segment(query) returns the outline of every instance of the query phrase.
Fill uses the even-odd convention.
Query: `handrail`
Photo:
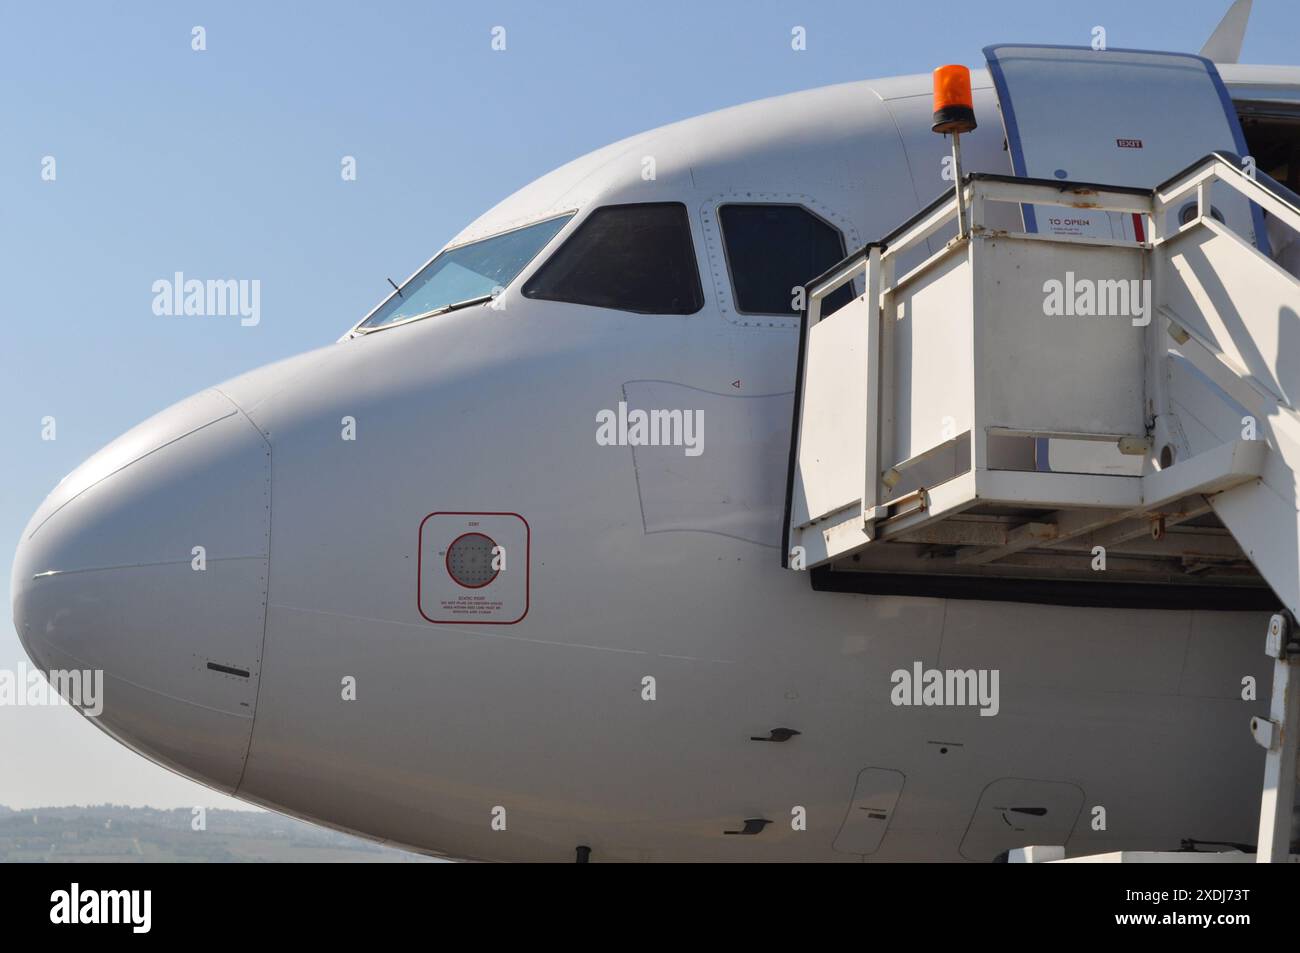
[[[1157,211],[1166,211],[1192,191],[1197,192],[1198,222],[1205,219],[1208,201],[1205,186],[1219,181],[1300,234],[1300,196],[1265,173],[1257,170],[1252,174],[1245,171],[1242,157],[1230,152],[1220,151],[1209,154],[1163,182],[1155,189],[1154,206]],[[1165,235],[1162,220],[1156,236],[1158,242],[1183,233],[1184,229],[1176,229],[1172,235]]]
[[[1061,194],[1084,192],[1104,192],[1121,195],[1125,194],[1158,199],[1163,193],[1180,194],[1181,189],[1171,191],[1172,186],[1220,163],[1236,172],[1235,178],[1220,178],[1244,192],[1243,185],[1249,183],[1267,194],[1258,198],[1275,200],[1298,218],[1292,226],[1300,230],[1300,196],[1262,171],[1257,170],[1253,178],[1244,171],[1241,157],[1231,152],[1220,150],[1204,155],[1153,188],[1026,177],[993,173],[972,172],[963,177],[963,187],[968,190],[973,183],[984,182],[1036,188]],[[953,191],[946,190],[879,240],[868,242],[805,284],[810,293],[848,268],[867,259],[872,248],[879,248],[883,256],[911,229],[949,203],[955,204]],[[1031,204],[1071,204],[1039,198]],[[822,289],[820,298],[844,284],[840,282],[833,287]],[[856,277],[859,271],[854,269],[851,277]]]
[[[1153,189],[984,173],[970,173],[962,179],[964,205],[972,210],[971,228],[976,231],[984,224],[980,201],[1072,207],[1083,205],[1092,209],[1150,215]],[[874,249],[878,250],[882,261],[891,262],[947,225],[956,215],[956,197],[952,191],[946,191],[879,240],[868,243],[807,283],[808,295],[805,321],[815,324],[820,317],[820,303],[830,294],[850,281],[869,272],[867,263]],[[1094,197],[1095,201],[1079,202],[1080,195]],[[886,289],[895,285],[892,280],[882,283]]]
[[[1069,190],[1100,191],[1141,196],[1153,195],[1153,189],[1098,183],[1016,176],[996,173],[972,172],[963,176],[963,185],[968,186],[974,182],[987,182],[1035,186],[1062,192]],[[831,277],[842,268],[867,257],[871,248],[879,247],[883,253],[903,234],[919,221],[925,218],[945,204],[954,201],[952,189],[946,189],[925,206],[897,226],[880,239],[866,243],[806,283],[806,287],[811,288]],[[1054,204],[1050,202],[1041,202],[1037,204]]]
[[[1204,167],[1211,165],[1216,159],[1230,168],[1244,180],[1253,182],[1300,215],[1300,195],[1293,191],[1264,172],[1256,170],[1253,176],[1245,172],[1243,158],[1235,153],[1220,150],[1208,154],[1197,160],[1157,185],[1153,191],[1157,194],[1173,190],[1173,186],[1180,180],[1193,175]]]

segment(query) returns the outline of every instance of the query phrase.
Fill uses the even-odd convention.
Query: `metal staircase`
[[[786,512],[785,566],[812,572],[815,589],[1148,607],[1280,608],[1270,619],[1265,651],[1275,661],[1270,715],[1249,725],[1266,754],[1257,853],[1152,854],[1119,852],[1078,861],[1291,861],[1300,725],[1300,449],[1300,282],[1225,222],[1219,207],[1260,211],[1300,233],[1300,198],[1264,175],[1247,175],[1237,155],[1212,153],[1152,190],[978,174],[961,183],[970,226],[929,255],[928,241],[958,216],[958,196],[942,197],[882,241],[871,244],[811,284],[801,337]],[[996,205],[1018,205],[1052,224],[1048,234],[991,227],[1019,216],[989,214]],[[829,316],[820,314],[828,295],[852,281],[865,292]],[[1048,845],[1015,852],[1014,861],[1062,860],[1064,848]],[[1097,235],[1100,212],[1110,216],[1112,238]]]
[[[1300,606],[1300,282],[1222,221],[1217,209],[1244,201],[1300,231],[1300,198],[1266,176],[1247,174],[1235,155],[1213,152],[1152,190],[992,175],[970,175],[962,185],[969,227],[930,255],[926,241],[955,223],[958,198],[946,194],[880,242],[872,243],[811,284],[802,332],[787,503],[786,567],[813,570],[816,588],[998,595],[1095,605],[1104,591],[1124,605]],[[1049,235],[992,227],[1013,219],[1006,206],[1028,208],[1056,223]],[[1072,212],[1109,212],[1117,238],[1096,237],[1095,228],[1068,235]],[[850,282],[865,293],[825,318],[820,311],[827,296]]]

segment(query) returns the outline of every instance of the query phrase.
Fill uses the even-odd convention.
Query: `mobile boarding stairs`
[[[1214,202],[1246,201],[1300,231],[1300,198],[1263,174],[1249,175],[1234,154],[1212,153],[1152,190],[978,174],[961,182],[965,230],[958,234],[958,192],[941,198],[881,241],[869,245],[812,283],[802,330],[786,514],[785,565],[810,571],[817,590],[965,595],[1084,605],[1276,608],[1266,645],[1275,665],[1271,720],[1255,719],[1251,729],[1267,752],[1259,859],[1287,859],[1296,773],[1300,590],[1300,282],[1221,220]],[[1063,213],[1084,208],[1132,225],[1106,236],[1020,232],[1018,206]],[[851,281],[861,295],[826,317],[820,311],[828,296]]]

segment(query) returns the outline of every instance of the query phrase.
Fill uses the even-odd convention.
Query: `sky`
[[[9,619],[11,555],[24,525],[45,495],[83,459],[133,425],[186,396],[256,366],[331,342],[366,312],[461,228],[504,196],[571,158],[640,131],[737,103],[833,83],[927,71],[945,62],[982,66],[981,47],[997,41],[1088,45],[1094,25],[1105,26],[1109,46],[1197,52],[1228,7],[1228,0],[926,2],[893,4],[840,0],[661,0],[650,4],[565,0],[377,2],[6,2],[0,40],[0,273],[5,337],[0,350],[0,580],[6,622],[0,625],[0,671],[28,664]],[[240,805],[154,765],[108,739],[69,707],[0,706],[0,803],[14,808],[107,802],[162,807]],[[153,282],[179,273],[261,281],[260,321],[247,327],[236,317],[171,317],[154,314]],[[1295,65],[1300,13],[1293,0],[1256,0],[1242,62]],[[792,29],[806,30],[806,50],[791,49]],[[46,417],[55,418],[55,440],[41,439]],[[345,156],[355,159],[355,180],[342,176]],[[202,27],[205,50],[194,50],[196,27]]]

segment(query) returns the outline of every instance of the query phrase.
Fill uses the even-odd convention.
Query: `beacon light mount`
[[[962,133],[973,131],[977,126],[974,110],[969,68],[956,64],[948,64],[936,68],[933,73],[933,105],[932,132],[952,135],[953,170],[957,207],[958,239],[965,237],[967,230],[967,217],[963,206],[960,138]]]

